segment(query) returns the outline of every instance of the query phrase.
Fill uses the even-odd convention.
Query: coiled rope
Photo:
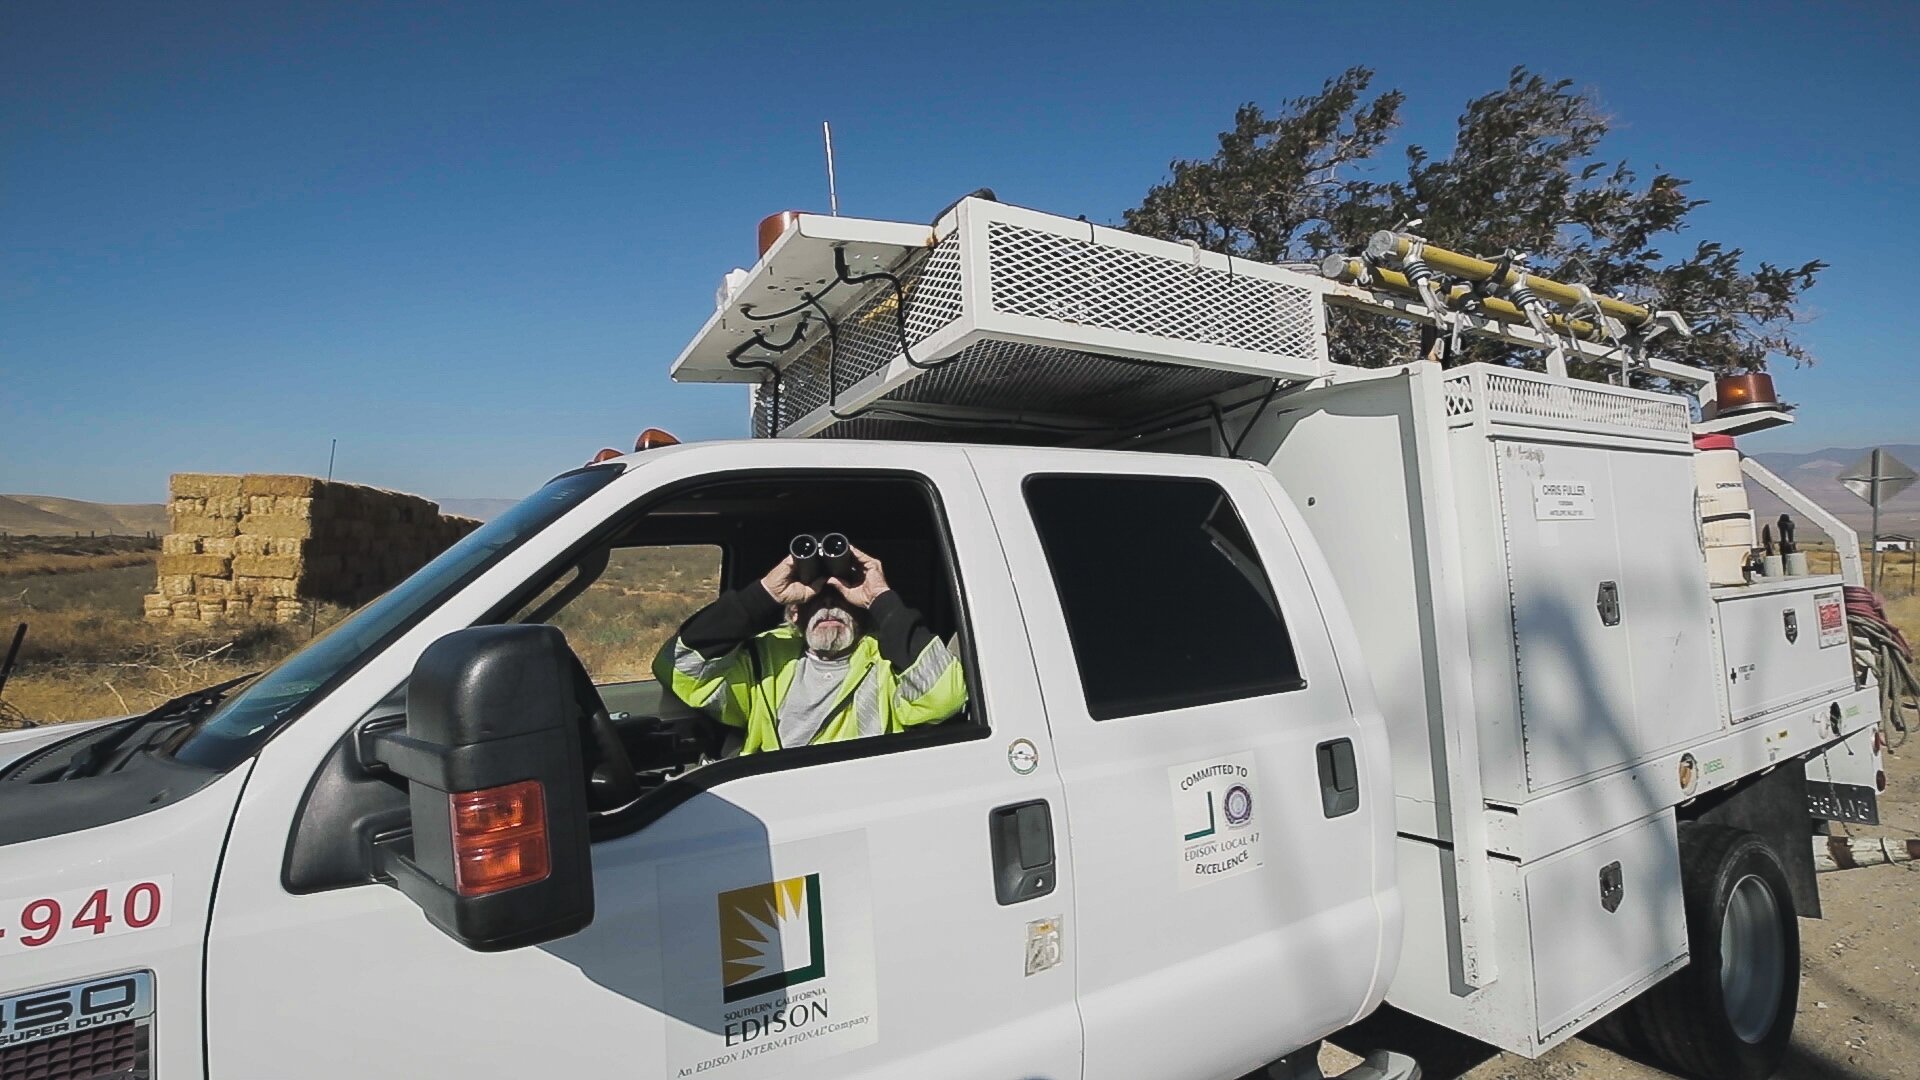
[[[1881,718],[1888,748],[1897,748],[1906,741],[1909,731],[1906,714],[1909,710],[1920,714],[1920,676],[1916,672],[1913,649],[1888,618],[1878,597],[1865,587],[1847,586],[1843,589],[1856,668],[1874,671],[1881,690]]]

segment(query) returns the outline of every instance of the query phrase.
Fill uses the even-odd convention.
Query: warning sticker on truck
[[[1588,520],[1595,518],[1594,501],[1590,485],[1585,481],[1537,479],[1533,481],[1536,519],[1541,521]]]
[[[1843,601],[1842,592],[1834,591],[1814,594],[1819,630],[1819,647],[1823,649],[1844,644],[1848,641],[1849,635]]]
[[[1258,819],[1259,796],[1252,753],[1243,753],[1176,766],[1168,770],[1173,806],[1173,830],[1177,845],[1176,867],[1182,889],[1195,887],[1246,873],[1263,865],[1262,837]]]

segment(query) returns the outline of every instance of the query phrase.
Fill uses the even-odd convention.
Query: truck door
[[[909,603],[941,621],[970,675],[966,712],[924,729],[728,758],[675,773],[596,828],[594,922],[582,932],[541,946],[494,954],[470,952],[431,926],[400,892],[378,883],[299,892],[280,879],[290,831],[264,790],[235,833],[209,948],[209,1039],[212,1076],[623,1076],[642,1077],[1080,1077],[1080,1029],[1073,996],[1074,950],[1061,938],[1073,897],[1061,792],[1009,576],[977,483],[960,451],[937,451],[886,471],[861,466],[855,449],[781,444],[780,461],[811,466],[767,471],[764,446],[699,449],[701,468],[663,495],[658,482],[638,489],[611,529],[615,545],[666,544],[673,556],[563,554],[500,592],[494,610],[530,611],[563,628],[593,673],[625,681],[601,695],[626,706],[660,698],[623,650],[653,651],[679,619],[621,614],[623,601],[707,588],[754,588],[799,528],[838,529],[888,564],[888,578]],[[659,581],[598,582],[577,596],[600,608],[611,624],[541,612],[547,597],[567,592],[567,564],[662,568]],[[725,547],[725,582],[680,555],[703,543]],[[295,807],[292,833],[297,844],[308,809]],[[309,784],[289,766],[280,785]]]
[[[1398,929],[1390,859],[1392,794],[1387,790],[1384,735],[1377,715],[1358,720],[1318,600],[1263,475],[1240,463],[1130,455],[1012,456],[980,451],[975,457],[1011,566],[1040,672],[1072,826],[1080,996],[1088,1076],[1195,1077],[1211,1074],[1190,1047],[1208,1046],[1207,1062],[1240,1060],[1248,1069],[1342,1026],[1380,1000],[1385,928]],[[1363,681],[1361,709],[1373,710]]]

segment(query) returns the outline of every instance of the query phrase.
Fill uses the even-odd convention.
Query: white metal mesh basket
[[[1575,383],[1530,372],[1492,370],[1477,365],[1450,375],[1445,382],[1446,411],[1452,427],[1482,421],[1490,423],[1614,434],[1676,442],[1691,440],[1691,416],[1687,403],[1679,397],[1594,383]]]
[[[834,402],[837,413],[840,394],[903,355],[899,296],[888,283],[869,284],[862,299],[835,315],[833,331],[818,330],[818,339],[782,370],[777,392],[772,379],[758,385],[754,390],[753,433],[757,438],[773,435]],[[905,339],[908,351],[961,316],[961,280],[958,237],[949,236],[925,255],[917,258],[898,273],[905,298]]]
[[[1307,376],[1325,371],[1324,280],[1009,206],[970,200],[962,204],[933,247],[906,254],[897,272],[902,288],[870,283],[806,330],[801,352],[754,392],[753,434],[951,438],[963,423],[966,438],[992,438],[995,424],[1021,433],[1020,442],[1115,428],[1267,378]]]
[[[994,220],[987,225],[992,304],[996,311],[1185,342],[1222,346],[1312,362],[1315,356],[1315,291],[1270,278],[1224,269]]]

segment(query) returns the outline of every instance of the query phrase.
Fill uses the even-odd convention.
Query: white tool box
[[[1669,396],[1608,386],[1574,385],[1535,373],[1478,365],[1446,371],[1425,364],[1285,395],[1249,441],[1295,496],[1327,552],[1370,655],[1397,658],[1376,668],[1376,688],[1391,719],[1403,829],[1449,841],[1433,804],[1433,736],[1449,713],[1473,723],[1482,798],[1514,806],[1592,776],[1641,762],[1722,728],[1714,684],[1719,666],[1703,555],[1695,524],[1690,434],[1685,404]]]
[[[1791,577],[1713,591],[1722,626],[1722,669],[1728,682],[1731,722],[1742,724],[1828,698],[1837,690],[1851,689],[1853,678],[1841,578],[1837,575]]]

